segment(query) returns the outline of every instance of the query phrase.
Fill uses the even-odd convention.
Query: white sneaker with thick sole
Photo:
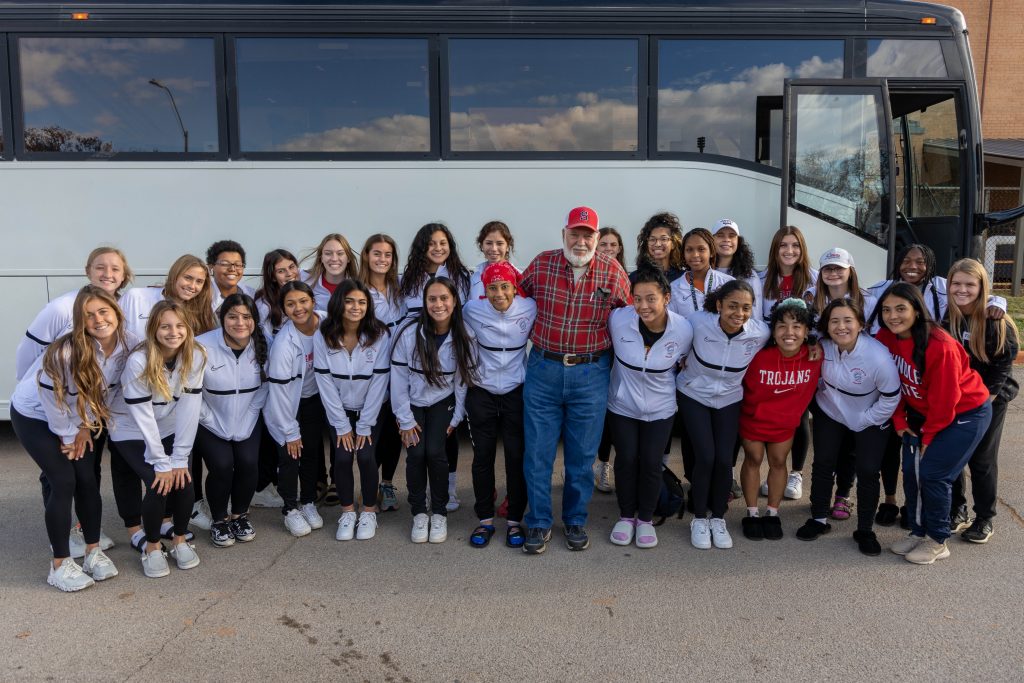
[[[99,546],[101,550],[106,551],[114,547],[116,542],[110,537],[101,529],[99,537]]]
[[[95,581],[84,573],[81,567],[70,557],[64,559],[60,567],[54,568],[51,561],[50,565],[47,583],[65,592],[76,592],[94,585]]]
[[[273,484],[268,484],[264,489],[255,493],[250,504],[254,507],[271,508],[278,508],[283,507],[284,503],[276,488]]]
[[[733,543],[732,538],[728,531],[725,520],[720,518],[712,518],[710,521],[710,526],[713,543],[716,548],[724,549],[733,548]]]
[[[413,517],[411,536],[412,543],[426,543],[428,540],[430,518],[424,513],[419,513]]]
[[[368,540],[374,538],[377,527],[377,512],[371,512],[363,511],[359,516],[356,532],[356,540]]]
[[[784,497],[793,500],[800,499],[802,496],[802,474],[798,472],[790,472],[787,480],[787,484],[784,491]]]
[[[76,525],[71,528],[69,535],[69,552],[71,558],[83,558],[86,553],[86,545],[82,531],[80,527]]]
[[[173,544],[170,555],[175,559],[178,569],[185,570],[194,568],[200,564],[200,559],[193,544],[186,542]]]
[[[447,537],[447,517],[439,514],[433,514],[430,519],[429,540],[430,543],[441,543],[445,541]]]
[[[301,537],[311,533],[311,527],[302,514],[299,509],[291,509],[284,517],[284,524],[287,530],[295,537]]]
[[[300,513],[306,521],[311,529],[319,529],[323,527],[324,522],[318,511],[315,503],[307,503],[300,508]]]
[[[82,570],[96,581],[103,581],[117,576],[119,572],[111,560],[106,556],[101,547],[97,547],[88,553],[82,566]]]
[[[705,518],[696,518],[691,521],[691,543],[695,548],[702,549],[710,549],[712,545],[710,526],[709,520]]]
[[[347,511],[342,513],[338,521],[338,526],[336,534],[336,540],[341,541],[353,540],[354,536],[357,519],[357,513],[354,511]]]
[[[203,530],[209,531],[213,522],[212,516],[207,501],[204,499],[195,502],[189,524]]]
[[[170,571],[164,551],[160,547],[155,550],[149,551],[144,551],[141,556],[141,560],[145,576],[152,578],[161,578],[169,575]]]

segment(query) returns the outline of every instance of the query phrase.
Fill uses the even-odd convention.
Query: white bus
[[[735,219],[763,264],[771,235],[782,224],[798,225],[808,238],[812,259],[834,245],[852,252],[864,283],[884,278],[898,242],[923,241],[936,249],[941,267],[969,252],[980,228],[981,144],[977,98],[963,16],[950,7],[883,0],[763,0],[610,2],[606,0],[352,0],[346,3],[234,2],[84,2],[80,5],[10,2],[0,5],[0,200],[3,236],[0,273],[6,315],[0,345],[0,417],[7,417],[14,380],[14,350],[31,320],[49,299],[83,284],[84,257],[98,244],[123,248],[141,284],[159,281],[179,254],[203,254],[213,240],[235,238],[248,250],[249,276],[255,275],[264,252],[279,247],[306,253],[326,232],[343,232],[357,250],[370,233],[388,232],[405,248],[420,225],[440,220],[452,227],[466,262],[477,262],[473,237],[485,221],[504,219],[517,237],[514,261],[524,266],[538,251],[557,245],[567,209],[586,203],[624,234],[631,262],[633,237],[650,214],[674,211],[687,228]]]

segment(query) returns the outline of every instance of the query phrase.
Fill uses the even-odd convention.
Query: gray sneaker
[[[141,560],[145,576],[152,578],[158,578],[167,576],[170,572],[164,551],[158,548],[152,551],[142,551]]]
[[[107,557],[100,547],[97,547],[88,553],[83,563],[82,570],[96,581],[103,581],[118,575],[118,570],[111,560]]]
[[[65,558],[61,566],[55,569],[51,561],[47,581],[47,583],[65,592],[75,592],[94,585],[94,580],[82,572],[81,568],[71,557]]]
[[[179,569],[185,570],[193,568],[200,564],[200,560],[195,550],[194,545],[187,542],[183,542],[174,545],[169,553],[175,560]]]

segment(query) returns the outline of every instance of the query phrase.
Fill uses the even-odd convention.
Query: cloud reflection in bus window
[[[947,78],[947,72],[939,40],[910,40],[882,39],[868,41],[867,77],[914,77]]]

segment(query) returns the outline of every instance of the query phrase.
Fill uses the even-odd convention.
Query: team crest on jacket
[[[862,384],[867,375],[866,371],[860,368],[853,368],[850,372],[851,381],[855,384]]]
[[[376,353],[373,347],[365,350],[365,357],[367,362],[373,362]]]
[[[525,317],[522,317],[515,321],[521,332],[525,332],[529,331],[530,325],[529,320]]]
[[[671,341],[666,344],[665,349],[665,358],[669,359],[673,358],[677,355],[678,349],[678,345],[675,341]]]

